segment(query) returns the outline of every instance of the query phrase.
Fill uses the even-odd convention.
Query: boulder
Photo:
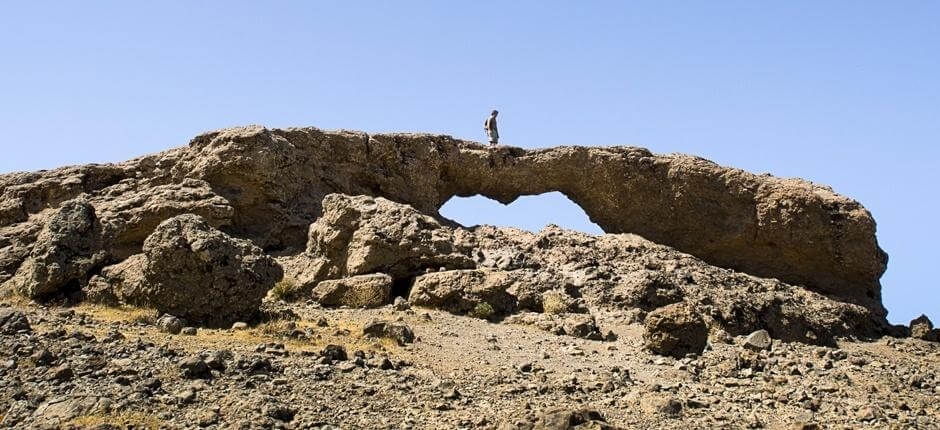
[[[506,313],[514,311],[516,307],[516,298],[505,291],[515,282],[515,278],[507,272],[484,269],[473,270],[458,270],[434,272],[419,276],[415,280],[408,298],[410,304],[414,306],[421,306],[441,309],[462,314],[470,311],[479,304],[486,302],[498,313]]]
[[[8,282],[12,288],[33,299],[44,299],[63,292],[68,289],[76,292],[86,282],[90,272],[104,263],[108,256],[101,239],[101,227],[95,214],[94,208],[83,197],[65,202],[50,216],[37,238],[27,259]]]
[[[23,330],[30,331],[31,327],[27,318],[22,312],[16,311],[9,309],[0,308],[0,333],[5,334],[13,334],[19,331]]]
[[[371,337],[394,339],[400,346],[414,342],[415,337],[411,328],[405,324],[392,322],[381,320],[373,320],[364,325],[362,331],[364,336]]]
[[[762,329],[755,331],[748,335],[744,342],[744,346],[749,349],[757,351],[768,350],[772,347],[772,339],[767,331]]]
[[[684,294],[674,280],[663,273],[649,270],[644,270],[630,273],[621,281],[615,290],[616,298],[626,306],[639,308],[648,311],[684,300]]]
[[[215,326],[227,326],[236,321],[250,319],[255,316],[265,295],[282,276],[282,271],[274,260],[248,241],[234,238],[212,227],[200,216],[188,214],[174,217],[160,224],[144,243],[142,255],[133,256],[116,267],[106,268],[94,285],[112,285],[111,292],[120,302],[153,309],[183,318],[188,321]]]
[[[429,268],[436,270],[443,268],[457,269],[474,267],[473,260],[458,251],[454,243],[453,230],[444,226],[435,218],[421,213],[411,207],[381,198],[332,194],[323,199],[323,215],[310,226],[306,253],[311,256],[325,258],[331,267],[328,271],[328,276],[339,277],[379,272],[386,273],[397,279],[415,275]]]
[[[936,341],[940,340],[936,336],[936,332],[933,328],[933,324],[927,316],[923,314],[911,321],[909,325],[910,329],[911,337],[926,340]]]
[[[379,307],[389,302],[393,282],[391,276],[384,274],[370,274],[349,277],[341,279],[322,281],[313,289],[313,299],[325,306],[345,306],[361,308]]]
[[[656,354],[681,358],[688,354],[700,354],[705,348],[708,337],[708,329],[700,314],[691,306],[683,302],[669,305],[650,312],[644,322],[644,332],[643,336],[645,347]]]
[[[183,324],[181,320],[174,316],[168,314],[164,314],[157,319],[156,324],[160,331],[170,334],[179,334],[183,328]]]

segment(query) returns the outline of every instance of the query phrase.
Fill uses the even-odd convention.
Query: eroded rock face
[[[145,241],[142,254],[133,256],[118,265],[106,268],[99,277],[91,282],[95,296],[106,302],[109,296],[120,302],[154,309],[194,322],[211,325],[226,325],[238,320],[248,320],[256,314],[264,296],[282,276],[282,271],[274,260],[248,241],[234,238],[212,227],[201,217],[192,214],[176,216],[161,223]]]

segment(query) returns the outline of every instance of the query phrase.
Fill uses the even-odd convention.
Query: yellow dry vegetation
[[[81,304],[72,308],[77,313],[82,313],[97,320],[108,321],[130,321],[148,324],[153,324],[159,316],[159,312],[155,310],[151,309],[129,306],[121,306],[115,307],[93,304]]]
[[[277,319],[263,322],[244,330],[198,328],[197,334],[193,336],[172,335],[161,332],[152,324],[159,315],[156,310],[126,306],[114,307],[90,304],[80,304],[72,309],[95,320],[112,322],[119,321],[133,321],[148,324],[133,332],[123,334],[130,338],[139,338],[157,343],[166,343],[170,346],[192,351],[240,347],[252,348],[258,344],[275,342],[282,343],[290,350],[297,352],[304,351],[317,352],[328,344],[342,345],[348,349],[387,351],[398,347],[397,343],[389,339],[370,339],[361,337],[361,328],[365,321],[333,321],[329,327],[317,327],[314,322],[305,320],[291,320]],[[300,330],[310,329],[314,335],[310,340],[301,340],[288,337],[291,325]],[[82,329],[97,334],[106,334],[108,330],[103,327],[98,330],[87,328]],[[350,335],[336,335],[337,331],[346,331]]]
[[[157,430],[164,426],[164,422],[156,416],[141,413],[132,412],[115,415],[105,414],[80,416],[71,420],[66,423],[65,428],[95,428],[108,425],[108,428],[127,428]]]
[[[270,292],[272,296],[280,300],[287,301],[293,301],[299,297],[300,289],[300,284],[290,278],[285,277],[281,281],[277,282]]]
[[[543,294],[542,299],[543,312],[547,314],[559,314],[568,312],[570,308],[571,304],[570,300],[567,295],[556,291],[550,291]]]

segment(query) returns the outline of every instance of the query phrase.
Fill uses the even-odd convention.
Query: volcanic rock
[[[667,355],[680,358],[688,354],[700,354],[705,348],[708,337],[708,329],[699,313],[689,305],[685,303],[676,303],[656,310],[647,315],[644,324],[645,331],[643,335],[646,347],[653,352],[662,355]]]
[[[86,282],[89,274],[93,269],[105,262],[107,254],[101,241],[101,227],[95,214],[94,208],[84,199],[74,199],[66,202],[51,215],[36,240],[28,257],[15,274],[8,282],[12,288],[31,298],[37,299],[45,298],[60,292],[71,284],[77,289]]]

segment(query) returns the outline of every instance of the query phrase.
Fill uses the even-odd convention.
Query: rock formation
[[[796,428],[845,427],[938,428],[940,331],[923,315],[905,327],[888,325],[878,283],[887,261],[876,242],[872,217],[856,202],[801,180],[759,176],[684,155],[658,155],[633,147],[492,148],[443,136],[249,127],[203,133],[187,146],[113,165],[91,165],[0,176],[0,428],[488,428]],[[463,227],[437,213],[450,197],[481,194],[503,201],[558,190],[579,204],[608,233],[591,235],[549,226],[538,232],[488,226]]]
[[[420,134],[368,134],[357,132],[247,127],[215,131],[198,136],[184,147],[114,165],[93,165],[0,176],[0,283],[38,299],[82,288],[95,295],[103,289],[88,287],[89,278],[115,275],[99,287],[120,284],[121,275],[140,279],[141,268],[159,263],[141,256],[146,239],[163,220],[192,212],[233,238],[248,239],[265,252],[277,256],[286,273],[308,293],[321,281],[382,272],[394,278],[393,295],[403,295],[424,271],[476,269],[495,259],[516,278],[551,277],[540,283],[520,281],[506,287],[514,301],[496,307],[540,310],[543,285],[563,290],[572,273],[588,280],[583,287],[622,305],[651,310],[677,301],[697,301],[718,277],[760,288],[732,302],[747,303],[748,312],[732,315],[713,302],[714,319],[737,329],[764,327],[777,335],[802,339],[824,332],[877,332],[884,321],[879,282],[887,257],[878,247],[872,217],[859,203],[834,193],[831,189],[799,180],[755,175],[684,155],[657,155],[635,147],[563,147],[535,150],[508,147],[490,148],[444,136]],[[609,235],[597,238],[544,231],[533,244],[518,238],[512,246],[484,246],[480,232],[455,229],[436,212],[450,197],[482,194],[507,204],[519,196],[559,190],[581,206],[607,233],[632,233],[664,246],[659,248],[637,236]],[[570,252],[546,246],[558,238],[596,254],[595,267],[570,267],[545,271],[533,254]],[[657,253],[675,253],[698,267],[724,267],[740,273],[706,269],[700,280],[671,263],[655,262],[648,268],[634,267],[622,260],[640,246]],[[773,327],[782,315],[796,314],[805,301],[827,308],[827,313],[797,319],[802,326]],[[62,218],[79,206],[88,215],[77,231],[62,230]],[[560,258],[545,264],[578,264]]]

